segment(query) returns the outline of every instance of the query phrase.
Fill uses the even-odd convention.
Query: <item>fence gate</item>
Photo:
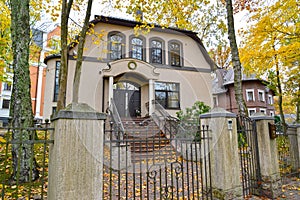
[[[239,115],[237,119],[237,127],[238,139],[240,159],[241,171],[241,179],[243,190],[243,195],[245,198],[250,196],[253,194],[259,195],[261,190],[260,189],[261,178],[260,171],[259,155],[258,146],[256,127],[256,122],[245,116]]]
[[[196,133],[198,137],[190,137],[184,133],[172,122],[166,122],[163,131],[151,120],[143,121],[137,119],[123,122],[125,132],[119,130],[112,122],[106,124],[104,147],[104,174],[103,199],[148,199],[152,200],[159,199],[212,199],[212,195],[210,177],[210,163],[208,127],[198,127]]]

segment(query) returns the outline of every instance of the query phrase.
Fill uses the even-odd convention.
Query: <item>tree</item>
[[[295,97],[295,102],[299,102],[299,86],[300,82],[299,77],[300,39],[299,21],[299,4],[297,0],[288,0],[286,1],[276,1],[271,5],[260,8],[254,13],[250,20],[253,24],[245,34],[245,38],[241,52],[241,58],[245,68],[250,73],[256,73],[259,77],[267,76],[270,86],[277,91],[278,99],[278,105],[282,122],[285,123],[283,105],[283,95],[288,91],[287,95]]]
[[[229,47],[225,44],[223,43],[221,43],[216,46],[218,47],[212,48],[210,49],[209,53],[211,57],[217,65],[218,66],[221,68],[228,69],[231,65],[231,51]]]
[[[221,41],[224,42],[223,37],[227,30],[226,23],[224,22],[225,12],[224,6],[219,1],[199,0],[183,0],[161,1],[151,0],[145,1],[141,0],[133,1],[133,0],[129,3],[125,3],[121,0],[117,0],[114,7],[120,9],[125,8],[127,13],[134,16],[136,21],[140,22],[143,24],[135,28],[137,34],[141,32],[146,33],[157,24],[163,27],[174,27],[187,30],[196,31],[199,37],[208,48],[217,44]]]
[[[59,90],[57,104],[57,111],[58,111],[65,107],[66,95],[67,83],[68,63],[68,22],[71,9],[73,2],[73,0],[67,1],[68,0],[63,0],[62,2],[61,15],[61,62],[59,74]]]
[[[57,105],[57,109],[58,111],[64,108],[66,103],[67,76],[68,70],[68,53],[69,49],[68,44],[68,21],[72,6],[78,9],[79,7],[78,5],[81,5],[85,2],[81,1],[77,1],[77,5],[74,4],[73,0],[68,1],[66,0],[62,0],[61,17],[61,49],[62,47],[61,56],[61,62],[59,82],[59,91]],[[83,26],[82,26],[80,34],[77,37],[76,42],[78,45],[77,50],[78,50],[77,54],[77,58],[75,71],[75,75],[73,81],[73,98],[71,102],[78,103],[78,96],[80,81],[81,70],[83,54],[85,41],[87,32],[90,27],[89,22],[93,0],[88,0],[85,18]]]
[[[247,109],[243,98],[242,81],[242,69],[240,60],[239,53],[236,41],[235,30],[234,26],[233,11],[232,0],[226,0],[227,19],[228,25],[228,38],[230,42],[231,53],[232,63],[234,71],[234,82],[235,98],[238,105],[238,109],[240,114],[248,115]]]
[[[32,127],[33,125],[33,117],[30,90],[29,58],[30,32],[29,0],[20,1],[18,0],[10,0],[11,14],[11,35],[13,58],[13,64],[12,62],[14,76],[13,79],[13,87],[11,101],[10,116],[13,118],[11,123],[16,129],[13,129],[12,138],[18,141],[30,140],[33,134],[29,131],[23,129],[19,129],[16,128]],[[18,176],[20,182],[25,182],[37,179],[39,174],[36,163],[34,158],[31,166],[31,156],[33,155],[32,144],[12,144],[12,152],[13,172],[12,179],[16,180]]]
[[[206,105],[204,102],[196,101],[192,107],[190,108],[186,108],[185,113],[181,110],[177,112],[176,113],[177,116],[179,120],[184,121],[192,121],[198,123],[200,114],[207,113],[211,109],[210,106]]]
[[[9,69],[9,67],[12,63],[11,43],[10,32],[10,26],[11,22],[10,17],[10,10],[6,2],[4,1],[0,1],[0,80],[5,80],[6,77],[4,75],[4,69]]]
[[[78,103],[78,98],[80,81],[81,71],[83,55],[84,46],[85,42],[86,35],[89,28],[89,22],[93,0],[89,0],[88,2],[86,14],[83,27],[79,36],[78,52],[76,65],[74,78],[73,83],[73,97],[72,102],[77,103]]]

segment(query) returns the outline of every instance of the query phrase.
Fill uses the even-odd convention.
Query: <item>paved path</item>
[[[294,177],[295,178],[290,178],[282,180],[284,181],[282,188],[282,195],[275,200],[300,200],[300,178]],[[269,200],[269,198],[261,197],[252,197],[251,200],[258,200],[260,199],[265,200]]]

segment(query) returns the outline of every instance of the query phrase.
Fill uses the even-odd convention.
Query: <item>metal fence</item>
[[[247,198],[254,194],[258,195],[260,193],[260,189],[261,185],[259,184],[261,181],[260,167],[259,158],[258,145],[256,127],[256,123],[248,117],[241,115],[239,115],[237,119],[237,127],[238,139],[240,159],[241,173],[241,179],[243,190],[243,194],[244,198]]]
[[[204,126],[198,129],[198,138],[190,137],[177,136],[175,126],[167,121],[165,125],[165,129],[172,130],[173,134],[166,134],[152,121],[148,119],[147,123],[142,123],[137,121],[123,122],[125,130],[124,137],[121,141],[116,133],[120,131],[115,129],[112,123],[107,124],[105,133],[104,152],[104,179],[103,198],[106,199],[166,199],[212,199],[210,164],[210,154],[209,150],[210,140],[208,127]]]
[[[24,128],[14,127],[0,128],[0,179],[1,199],[45,199],[47,194],[48,172],[48,162],[49,144],[53,143],[54,141],[50,139],[50,132],[55,129],[49,127],[49,122],[44,124],[39,124],[34,127],[28,127]],[[13,154],[15,154],[14,158],[15,157],[20,158],[21,154],[24,153],[25,145],[27,149],[28,145],[32,152],[29,159],[30,163],[30,172],[35,165],[38,169],[36,180],[33,180],[32,174],[31,174],[28,182],[21,181],[22,176],[19,171],[22,166],[13,166]],[[25,139],[21,136],[18,140],[13,138],[13,134],[15,130],[24,132],[25,131],[29,133],[29,139]],[[17,146],[17,151],[13,151],[11,150]],[[16,176],[11,176],[16,173]],[[17,162],[18,164],[21,162]]]
[[[286,126],[286,132],[281,131],[283,126],[281,123],[276,123],[277,142],[277,146],[279,162],[280,173],[282,178],[284,182],[286,178],[288,178],[294,176],[298,176],[300,171],[299,167],[300,165],[298,155],[299,150],[298,147],[297,130],[295,127],[291,126]]]

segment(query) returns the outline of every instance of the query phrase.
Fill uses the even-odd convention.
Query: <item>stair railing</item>
[[[165,133],[167,137],[172,138],[179,133],[179,135],[183,135],[181,134],[185,132],[185,129],[180,125],[179,120],[179,119],[170,115],[159,102],[155,101],[152,101],[154,111],[151,115],[152,118],[157,125],[158,125],[159,129]]]
[[[125,131],[122,121],[114,101],[115,100],[111,99],[109,108],[108,110],[112,120],[113,124],[113,128],[115,135],[116,139],[118,140],[122,140],[124,139],[124,135]]]

